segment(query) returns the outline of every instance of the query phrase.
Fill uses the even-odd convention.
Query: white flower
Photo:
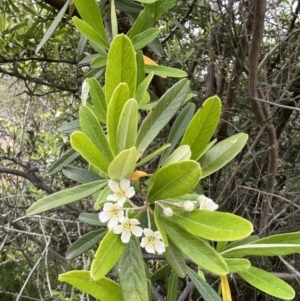
[[[122,179],[119,184],[117,181],[109,180],[108,184],[109,188],[113,191],[113,194],[109,195],[108,194],[107,200],[110,201],[117,202],[117,204],[122,208],[127,198],[131,198],[135,195],[135,191],[133,187],[130,186],[130,180],[126,179]]]
[[[121,224],[120,225],[116,225],[113,229],[113,232],[116,234],[121,234],[121,239],[123,243],[128,243],[132,234],[138,237],[142,236],[143,232],[143,229],[140,227],[135,225],[137,225],[141,223],[136,219],[129,219],[126,217],[125,217],[121,220]]]
[[[99,218],[102,223],[104,223],[108,222],[107,226],[109,230],[110,229],[111,229],[118,224],[119,220],[120,222],[124,216],[124,212],[118,204],[109,203],[105,203],[103,209],[103,211],[99,213]]]
[[[171,217],[173,214],[173,210],[169,207],[163,209],[163,214],[166,216]]]
[[[188,201],[183,202],[183,207],[182,207],[184,211],[193,211],[195,208],[194,202],[188,200]]]
[[[199,207],[199,209],[213,211],[217,210],[219,206],[215,202],[214,203],[212,199],[208,198],[203,195],[202,195],[198,197]]]
[[[143,237],[140,246],[144,248],[145,248],[148,253],[155,253],[155,251],[160,254],[164,253],[165,251],[164,242],[163,244],[162,237],[159,231],[154,232],[150,229],[145,228],[144,231],[145,237]]]

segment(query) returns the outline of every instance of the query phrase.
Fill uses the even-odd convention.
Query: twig
[[[186,277],[186,287],[185,287],[177,301],[184,301],[191,291],[192,290],[194,289],[194,285],[193,282],[190,281],[188,277]]]

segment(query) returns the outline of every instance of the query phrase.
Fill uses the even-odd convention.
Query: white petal
[[[155,253],[155,250],[153,245],[151,244],[147,244],[145,248],[148,253]]]
[[[120,210],[117,215],[118,220],[121,221],[123,219],[124,215],[124,211],[122,210]]]
[[[137,225],[141,223],[136,219],[130,219],[131,224]]]
[[[145,236],[149,236],[153,234],[153,231],[151,229],[147,228],[145,228],[144,231]]]
[[[110,218],[110,215],[105,211],[103,211],[99,213],[99,218],[102,223],[106,223]]]
[[[160,254],[161,254],[165,252],[165,248],[163,242],[159,240],[157,240],[155,244],[155,250]]]
[[[108,195],[106,199],[109,201],[111,201],[115,202],[119,200],[119,197],[117,195],[111,194],[112,195]]]
[[[123,207],[126,200],[126,198],[124,197],[118,197],[117,201],[116,199],[118,206]]]
[[[128,179],[123,179],[121,180],[119,185],[121,189],[125,192],[129,187],[130,189],[130,180]]]
[[[126,197],[130,198],[134,196],[135,194],[135,192],[134,187],[129,187],[126,191],[125,196],[126,194]]]
[[[140,245],[143,249],[145,247],[148,241],[147,240],[144,236],[141,241]]]
[[[162,239],[161,233],[159,231],[155,231],[157,232],[154,232],[154,237],[157,239]]]
[[[131,233],[126,231],[127,232],[122,232],[121,239],[123,243],[128,243],[130,239],[131,235]]]
[[[115,227],[118,223],[118,219],[117,218],[113,218],[111,219],[110,219],[107,225],[107,226],[109,230]]]
[[[112,208],[113,204],[108,202],[104,204],[103,209],[103,210],[108,211]]]
[[[110,189],[114,192],[117,192],[118,191],[120,187],[118,182],[111,180],[109,180],[108,185]]]
[[[122,229],[123,230],[121,225],[117,225],[113,228],[113,232],[116,234],[118,234],[122,233]]]
[[[143,232],[143,229],[140,227],[136,226],[132,229],[132,233],[136,236],[138,237],[142,236]]]

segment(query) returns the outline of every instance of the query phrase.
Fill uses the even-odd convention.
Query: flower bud
[[[205,201],[206,201],[206,196],[204,195],[199,195],[197,199],[199,203],[200,204]]]
[[[169,207],[167,207],[163,209],[163,214],[168,217],[171,217],[173,214],[173,210]]]
[[[193,202],[188,200],[188,201],[183,202],[183,206],[182,207],[184,211],[193,211],[195,208],[195,206]]]

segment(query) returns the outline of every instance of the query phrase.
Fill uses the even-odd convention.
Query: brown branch
[[[50,187],[44,183],[32,172],[26,172],[14,169],[12,169],[0,167],[0,174],[2,173],[11,174],[13,175],[22,177],[28,180],[38,189],[40,189],[50,194],[54,192],[54,190]]]

